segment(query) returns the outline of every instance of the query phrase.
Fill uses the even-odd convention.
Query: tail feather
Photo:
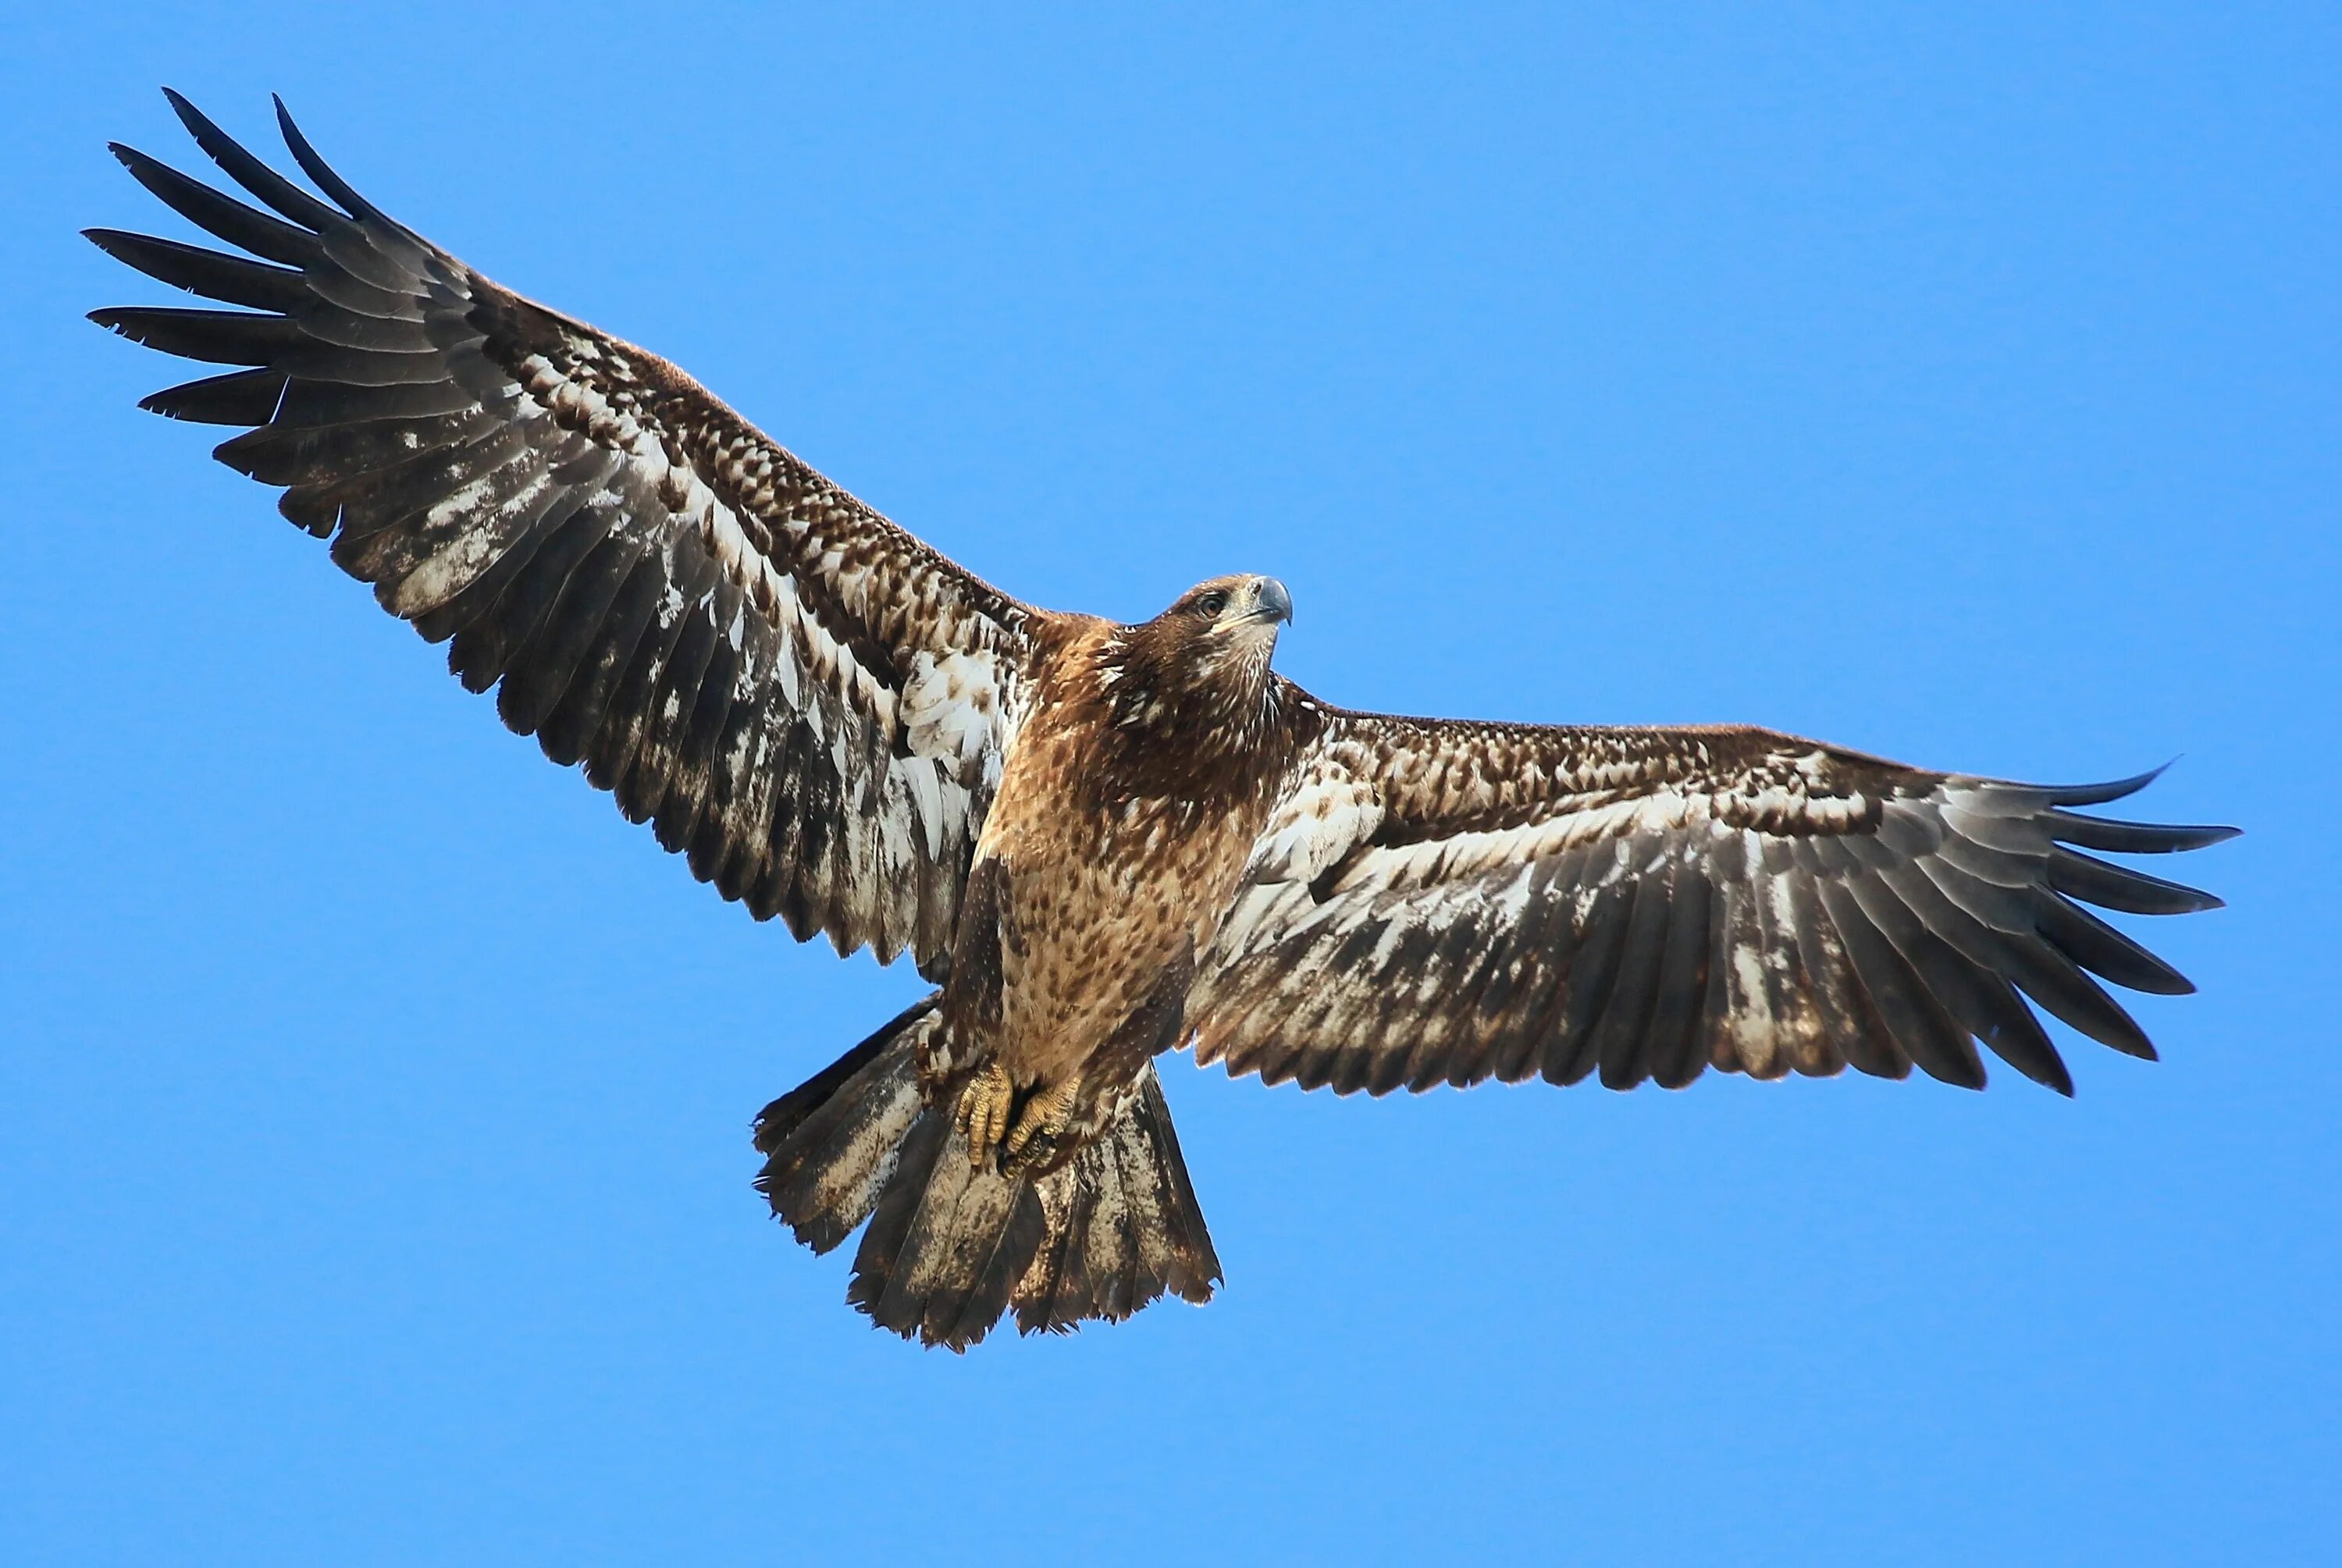
[[[1139,1213],[1136,1233],[1147,1279],[1159,1281],[1148,1296],[1166,1289],[1186,1299],[1209,1298],[1211,1283],[1219,1277],[1219,1263],[1211,1246],[1156,1075],[1150,1067],[1143,1082],[1135,1112],[1116,1130],[1116,1145],[1124,1177],[1124,1189]],[[1203,1242],[1200,1250],[1183,1243],[1191,1234]]]
[[[963,1313],[973,1308],[978,1282],[1018,1200],[1026,1194],[1027,1182],[973,1168],[965,1153],[964,1136],[955,1127],[934,1144],[935,1151],[899,1249],[873,1246],[868,1236],[858,1252],[848,1300],[860,1299],[876,1322],[907,1336],[916,1333],[930,1343],[943,1340]],[[931,1123],[941,1125],[946,1120],[940,1111],[927,1113]],[[916,1170],[906,1169],[900,1185],[910,1186]]]
[[[769,1156],[758,1185],[801,1241],[826,1253],[867,1219],[847,1300],[896,1333],[957,1350],[979,1341],[1013,1307],[1020,1332],[1068,1332],[1087,1319],[1122,1320],[1169,1292],[1196,1303],[1208,1300],[1221,1273],[1151,1064],[1121,1117],[1062,1167],[1037,1176],[974,1168],[947,1107],[925,1107],[916,1084],[916,1044],[935,1009],[933,996],[895,1020],[813,1080],[770,1105],[757,1122],[757,1146]]]
[[[756,1147],[770,1157],[756,1184],[800,1241],[820,1254],[835,1249],[872,1214],[896,1170],[904,1144],[924,1110],[916,1078],[916,1048],[922,1029],[935,1014],[937,997],[932,994],[890,1022],[820,1074],[766,1107],[755,1124]]]
[[[1099,1192],[1099,1183],[1075,1183],[1064,1193],[1061,1211],[1050,1216],[1048,1241],[1036,1256],[1030,1285],[1017,1293],[1017,1318],[1020,1333],[1071,1332],[1095,1298],[1090,1287],[1087,1254]]]
[[[1096,1190],[1088,1223],[1080,1239],[1083,1277],[1076,1299],[1083,1293],[1106,1314],[1120,1316],[1136,1310],[1131,1303],[1136,1295],[1140,1263],[1137,1241],[1115,1148],[1104,1140],[1096,1148],[1096,1168],[1084,1184]]]
[[[923,1331],[941,1329],[937,1336],[945,1343],[970,1343],[982,1338],[1010,1307],[1016,1289],[1047,1237],[1046,1208],[1033,1183],[1019,1181],[1007,1214],[956,1315],[945,1326],[931,1314],[923,1323]]]
[[[950,1128],[949,1122],[938,1115],[921,1114],[906,1136],[856,1254],[856,1270],[848,1286],[848,1303],[874,1315],[893,1268],[865,1272],[861,1259],[873,1256],[898,1259],[936,1173],[936,1159]]]

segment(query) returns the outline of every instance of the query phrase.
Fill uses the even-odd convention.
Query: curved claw
[[[995,1060],[979,1069],[963,1091],[956,1110],[956,1124],[966,1138],[971,1166],[980,1170],[991,1163],[1004,1136],[1008,1134],[1016,1086],[1006,1069]]]
[[[1076,1081],[1069,1080],[1036,1094],[1024,1107],[1006,1140],[1006,1164],[1016,1168],[1036,1168],[1048,1164],[1058,1151],[1063,1136],[1072,1121],[1078,1096]]]

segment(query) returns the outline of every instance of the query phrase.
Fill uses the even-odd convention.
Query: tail
[[[1116,1121],[1063,1167],[1036,1176],[973,1169],[948,1106],[926,1107],[916,1079],[917,1044],[937,1019],[938,992],[911,1007],[815,1077],[766,1108],[756,1124],[756,1147],[769,1157],[756,1184],[798,1239],[820,1253],[833,1250],[868,1218],[847,1300],[894,1333],[958,1351],[980,1340],[1012,1305],[1020,1332],[1069,1332],[1086,1319],[1123,1320],[1170,1291],[1193,1303],[1207,1302],[1222,1273],[1187,1176],[1158,1080],[1151,1064]]]

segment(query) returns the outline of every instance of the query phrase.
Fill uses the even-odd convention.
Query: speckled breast
[[[977,847],[977,860],[999,860],[1007,873],[1000,907],[1002,995],[997,1054],[1018,1073],[1053,1080],[1076,1069],[1150,994],[1166,968],[1207,944],[1229,903],[1267,808],[1256,789],[1206,800],[1124,792],[1108,782],[1126,775],[1111,748],[1144,742],[1097,721],[1076,695],[1074,700],[1043,704],[1028,719],[1006,763],[997,797]]]

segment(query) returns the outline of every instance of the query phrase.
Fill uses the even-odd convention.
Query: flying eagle
[[[864,1225],[848,1299],[886,1329],[959,1350],[1012,1310],[1026,1333],[1126,1317],[1168,1291],[1202,1303],[1221,1276],[1152,1064],[1183,1044],[1235,1074],[1371,1094],[1498,1080],[1683,1087],[1710,1067],[1765,1078],[1842,1071],[1983,1086],[1978,1042],[2026,1076],[2069,1094],[2071,1081],[2034,1007],[2121,1053],[2152,1058],[2147,1037],[2092,976],[2144,993],[2187,993],[2181,974],[2083,906],[2155,915],[2216,908],[2217,898],[2086,854],[2187,851],[2234,830],[2135,824],[2081,813],[2148,780],[2058,788],[1924,770],[1756,727],[1562,727],[1386,716],[1333,707],[1270,668],[1293,602],[1276,579],[1241,574],[1203,583],[1140,625],[1033,607],[987,584],[840,490],[661,358],[507,290],[377,210],[333,173],[277,105],[283,137],[323,199],[268,167],[175,94],[169,100],[195,141],[257,208],[118,144],[112,151],[148,192],[241,255],[105,228],[87,236],[138,272],[236,309],[101,309],[92,319],[145,346],[231,369],[149,395],[145,409],[241,430],[215,454],[258,482],[393,614],[448,647],[452,672],[558,764],[574,764],[728,900],[886,963],[906,952],[936,990],[757,1117],[758,1187],[800,1241],[826,1253]]]

